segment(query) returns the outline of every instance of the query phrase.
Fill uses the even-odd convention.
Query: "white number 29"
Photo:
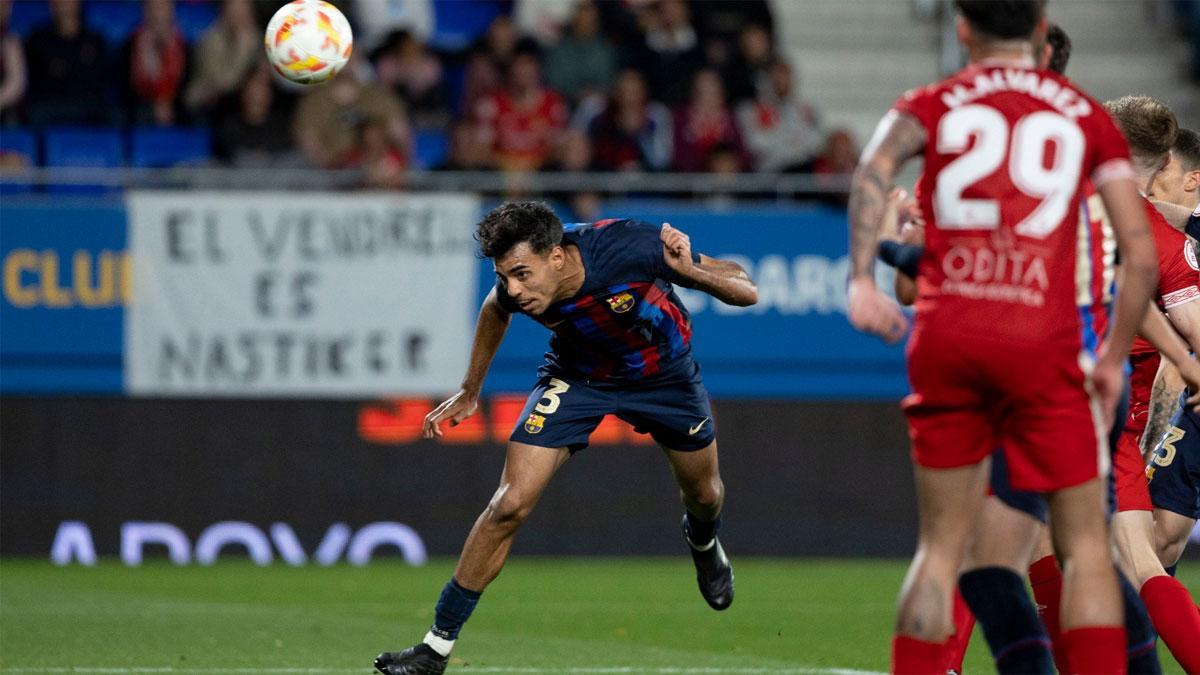
[[[1009,174],[1013,184],[1023,193],[1040,201],[1037,207],[1015,227],[1015,233],[1039,239],[1044,238],[1063,222],[1078,189],[1085,143],[1083,134],[1076,123],[1052,111],[1038,111],[1021,118],[1012,130],[1010,147],[1008,121],[996,109],[981,104],[973,104],[951,111],[941,119],[937,132],[937,150],[943,154],[963,153],[938,173],[934,204],[938,227],[945,229],[998,229],[1001,220],[1000,207],[997,199],[963,198],[964,192],[1002,166],[1007,149]],[[1046,167],[1047,145],[1054,143],[1053,165]],[[976,143],[967,150],[973,136]]]

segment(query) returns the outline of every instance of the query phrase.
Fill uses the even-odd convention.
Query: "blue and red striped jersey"
[[[551,305],[542,315],[532,317],[553,332],[545,362],[538,374],[615,384],[651,383],[693,377],[696,371],[691,355],[691,324],[688,311],[672,287],[681,280],[665,262],[659,226],[625,219],[617,219],[588,224],[566,224],[562,245],[577,247],[585,270],[585,281],[576,296]],[[512,313],[523,313],[498,281],[496,291],[500,306]]]

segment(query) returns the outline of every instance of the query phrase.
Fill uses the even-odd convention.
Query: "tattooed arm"
[[[1147,424],[1140,440],[1140,445],[1143,456],[1148,456],[1154,449],[1165,433],[1171,417],[1178,408],[1178,398],[1185,385],[1178,369],[1170,360],[1165,358],[1161,360],[1152,388]]]
[[[892,111],[884,117],[864,152],[859,166],[852,180],[849,204],[850,254],[849,319],[857,329],[877,335],[890,342],[896,342],[902,338],[907,328],[907,322],[898,306],[875,286],[873,273],[880,227],[884,219],[889,195],[893,187],[894,177],[905,162],[921,153],[927,141],[926,130],[910,115]]]

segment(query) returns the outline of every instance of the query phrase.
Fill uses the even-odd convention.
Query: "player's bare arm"
[[[452,427],[476,413],[483,381],[510,322],[512,315],[500,306],[494,288],[484,301],[481,307],[473,340],[468,370],[459,392],[442,403],[425,417],[423,425],[423,435],[426,439],[444,436],[438,424],[447,419]]]
[[[1189,386],[1193,392],[1200,392],[1200,365],[1189,352],[1188,347],[1156,307],[1150,306],[1139,330],[1139,334],[1154,346],[1163,356],[1151,393],[1150,412],[1146,428],[1142,436],[1143,453],[1153,449],[1177,407],[1178,396],[1184,385]],[[1200,413],[1200,395],[1193,395],[1188,401]]]
[[[849,202],[851,273],[848,299],[850,321],[857,329],[877,335],[890,342],[900,341],[907,328],[907,322],[898,305],[875,286],[873,273],[880,228],[884,220],[895,175],[906,161],[918,155],[925,147],[927,135],[923,127],[913,118],[893,111],[884,117],[867,147],[852,181]]]
[[[1110,417],[1123,387],[1123,365],[1136,332],[1141,325],[1158,280],[1158,269],[1154,244],[1140,196],[1133,180],[1125,178],[1111,179],[1099,186],[1097,190],[1112,221],[1122,261],[1123,281],[1121,291],[1116,298],[1110,335],[1101,348],[1093,379],[1105,405],[1104,409]]]
[[[749,306],[757,303],[757,287],[743,267],[735,262],[701,255],[699,264],[693,261],[690,240],[686,234],[668,224],[664,224],[660,236],[663,242],[663,254],[667,265],[685,280],[681,285],[706,292],[724,303],[735,306]]]

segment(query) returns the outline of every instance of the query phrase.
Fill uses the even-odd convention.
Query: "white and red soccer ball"
[[[324,0],[295,0],[280,8],[268,23],[264,41],[268,59],[275,71],[288,80],[302,84],[313,84],[327,81],[339,72],[350,59],[353,39],[350,24],[340,10]]]

